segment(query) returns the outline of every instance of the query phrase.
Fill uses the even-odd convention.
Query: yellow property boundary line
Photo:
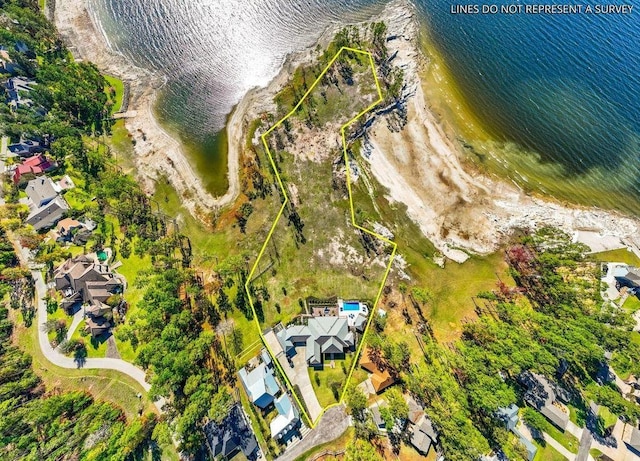
[[[343,403],[348,386],[364,345],[364,339],[368,331],[385,284],[397,249],[397,244],[383,236],[361,226],[356,223],[351,184],[349,161],[347,153],[346,132],[347,128],[354,123],[363,115],[371,110],[383,100],[382,93],[375,69],[373,58],[370,52],[343,46],[329,62],[322,72],[290,112],[267,131],[261,135],[262,142],[267,153],[284,199],[279,211],[271,227],[267,237],[245,282],[245,289],[258,331],[261,339],[292,392],[293,396],[306,419],[313,429],[328,409]],[[368,107],[342,126],[340,130],[342,140],[351,215],[351,222],[354,227],[375,237],[392,246],[392,251],[381,284],[379,288],[361,340],[359,344],[339,401],[324,408],[316,420],[312,421],[295,392],[294,387],[264,337],[254,306],[249,288],[249,284],[265,251],[267,246],[289,200],[288,196],[279,174],[267,143],[266,138],[273,130],[277,128],[288,118],[294,114],[305,99],[311,92],[343,51],[350,51],[368,57],[369,62],[374,78],[378,95],[378,99]]]

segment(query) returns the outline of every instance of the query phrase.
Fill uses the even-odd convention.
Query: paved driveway
[[[305,359],[305,347],[296,347],[297,354],[292,359],[294,366],[293,368],[290,366],[284,353],[278,355],[277,358],[291,383],[298,386],[303,397],[311,419],[314,421],[322,414],[322,408],[317,398],[311,382],[308,370],[308,366]]]
[[[279,355],[284,353],[282,346],[278,340],[276,334],[272,329],[263,334],[266,345],[272,354],[273,353],[275,357],[278,357]]]
[[[344,433],[349,425],[349,419],[342,404],[331,408],[325,413],[315,428],[308,433],[300,442],[283,453],[276,461],[291,461],[296,459],[310,449],[327,442],[334,440]]]

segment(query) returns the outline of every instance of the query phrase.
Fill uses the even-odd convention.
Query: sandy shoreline
[[[453,133],[446,133],[432,112],[422,90],[419,74],[429,63],[418,48],[416,12],[403,0],[398,0],[389,4],[377,19],[384,19],[393,38],[388,47],[399,52],[393,63],[405,69],[408,123],[400,133],[391,132],[381,120],[376,120],[366,138],[365,151],[373,174],[380,183],[389,189],[389,199],[406,205],[408,215],[443,254],[456,261],[464,261],[468,252],[485,254],[495,251],[514,228],[530,228],[545,224],[554,225],[574,235],[576,239],[600,251],[629,245],[640,255],[640,221],[617,213],[583,207],[568,207],[553,201],[528,196],[509,182],[468,171],[463,165],[464,153]],[[136,116],[126,119],[126,125],[135,140],[136,163],[139,178],[147,191],[152,191],[155,178],[165,175],[180,195],[185,206],[194,216],[204,219],[210,211],[232,204],[240,192],[239,169],[247,124],[262,113],[273,109],[273,96],[284,84],[297,65],[312,58],[314,46],[288,56],[282,69],[266,88],[252,89],[240,101],[228,121],[228,168],[229,190],[221,197],[212,197],[206,190],[176,141],[158,123],[152,113],[157,91],[164,83],[161,78],[133,65],[125,58],[109,50],[101,34],[94,25],[86,9],[86,0],[67,0],[56,5],[55,19],[57,27],[76,55],[94,62],[103,71],[128,81],[131,86],[129,110],[136,111]],[[319,40],[320,45],[328,43],[335,31],[327,30]]]
[[[102,72],[118,77],[130,85],[130,98],[128,111],[136,115],[125,119],[125,124],[135,143],[135,163],[139,180],[147,192],[153,192],[154,181],[165,175],[181,197],[186,208],[193,214],[202,218],[204,212],[228,205],[234,201],[239,192],[238,169],[240,154],[236,140],[241,136],[245,110],[241,102],[230,118],[229,125],[228,190],[222,197],[214,197],[207,192],[200,178],[191,166],[179,142],[161,127],[154,114],[154,107],[159,90],[166,83],[162,77],[134,65],[126,58],[110,49],[100,30],[96,27],[88,11],[86,0],[66,0],[56,2],[55,15],[55,24],[76,58],[94,62]]]
[[[424,95],[420,74],[430,64],[417,45],[418,26],[410,8],[400,1],[396,14],[388,20],[390,32],[398,37],[389,42],[390,53],[399,52],[393,63],[404,69],[408,99],[408,123],[400,133],[391,132],[383,123],[376,123],[367,137],[364,150],[373,174],[380,183],[389,189],[388,199],[406,204],[408,215],[443,254],[456,261],[463,261],[468,257],[467,252],[485,254],[495,251],[515,229],[529,229],[544,225],[552,225],[572,234],[575,240],[586,244],[596,251],[627,247],[640,256],[640,221],[616,212],[577,206],[566,206],[553,200],[529,196],[509,181],[472,172],[463,165],[464,152],[454,133],[446,133],[436,115],[429,110],[429,102]]]

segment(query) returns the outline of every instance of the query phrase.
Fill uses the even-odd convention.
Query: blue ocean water
[[[640,214],[640,173],[640,4],[636,1],[626,2],[634,7],[630,15],[451,14],[451,0],[415,0],[415,4],[428,35],[446,63],[469,106],[497,142],[485,147],[504,167],[505,173],[535,179],[535,173],[554,175],[551,182],[565,182],[576,189],[576,197],[587,203],[616,207]],[[384,6],[384,0],[252,0],[89,0],[113,46],[142,65],[168,76],[169,82],[158,110],[161,116],[190,139],[209,139],[223,127],[226,114],[250,87],[265,84],[276,74],[287,53],[311,45],[325,27],[365,20]],[[525,170],[519,168],[525,155],[536,157]],[[212,150],[201,155],[214,157],[221,154]],[[610,200],[597,198],[616,191]],[[210,171],[203,174],[224,175],[222,171]],[[494,5],[508,4],[503,0],[496,0]],[[589,192],[581,198],[578,189]],[[512,4],[532,3],[515,0]]]
[[[640,189],[640,4],[632,2],[632,14],[597,15],[584,13],[575,15],[559,14],[544,15],[534,14],[450,14],[451,2],[439,0],[418,2],[429,25],[430,37],[442,53],[468,103],[496,139],[513,142],[540,155],[540,161],[559,165],[567,180],[582,177],[601,184],[603,194],[612,189],[638,196]],[[514,3],[499,1],[497,5]]]

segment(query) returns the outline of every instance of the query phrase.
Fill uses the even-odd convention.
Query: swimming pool
[[[350,302],[348,301],[343,303],[343,309],[346,311],[359,311],[360,309],[360,303],[356,301],[352,301]]]

